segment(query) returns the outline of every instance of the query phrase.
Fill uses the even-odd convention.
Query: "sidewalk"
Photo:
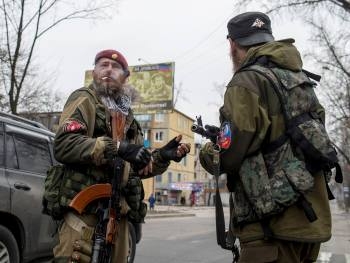
[[[334,254],[350,254],[350,213],[346,212],[342,209],[337,206],[336,200],[332,200],[330,203],[332,214],[332,238],[327,242],[322,244],[321,250],[325,252],[330,252]]]
[[[153,218],[174,217],[186,217],[193,216],[197,215],[193,212],[194,209],[198,209],[199,207],[179,206],[161,205],[157,205],[154,210],[148,210],[146,217],[146,219]],[[204,208],[206,207],[200,207],[200,209]]]

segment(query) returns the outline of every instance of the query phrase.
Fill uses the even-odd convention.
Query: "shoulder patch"
[[[220,130],[220,134],[218,139],[218,143],[221,148],[225,150],[229,148],[231,144],[231,135],[232,135],[230,123],[228,122],[224,122],[221,126]]]
[[[85,124],[79,120],[75,119],[66,119],[62,125],[62,128],[64,133],[75,133],[85,131],[86,133],[87,129],[87,128]]]

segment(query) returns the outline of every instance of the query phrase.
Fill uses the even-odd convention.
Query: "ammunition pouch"
[[[62,186],[62,181],[64,176],[65,170],[65,165],[57,165],[50,167],[48,171],[47,170],[47,175],[45,179],[44,188],[44,192],[43,196],[42,203],[43,208],[42,213],[49,215],[56,220],[61,220],[63,216],[63,209],[60,203],[61,190]]]
[[[294,156],[289,140],[281,146],[270,153],[264,153],[260,152],[245,159],[241,167],[239,174],[240,178],[235,185],[235,191],[233,195],[235,210],[235,215],[234,222],[237,224],[260,221],[283,211],[288,207],[298,202],[298,200],[314,186],[314,178],[305,167],[305,163]]]
[[[128,217],[129,221],[130,221],[134,223],[144,223],[144,219],[147,213],[147,204],[144,202],[140,202],[140,206],[139,210],[132,210],[132,209],[128,211]]]
[[[140,223],[144,222],[144,217],[146,216],[147,210],[147,205],[143,202],[144,196],[144,192],[143,185],[141,179],[137,176],[129,176],[129,177],[128,181],[126,185],[123,189],[123,194],[127,203],[130,208],[128,212],[128,217],[130,221],[136,223]]]

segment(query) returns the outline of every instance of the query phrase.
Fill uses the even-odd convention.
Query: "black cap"
[[[273,34],[272,36],[271,22],[269,18],[266,14],[259,12],[248,12],[240,14],[234,17],[228,22],[227,27],[229,32],[227,37],[235,41],[242,46],[249,46],[262,43],[273,41],[274,39]]]

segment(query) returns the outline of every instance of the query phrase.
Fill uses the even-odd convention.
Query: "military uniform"
[[[105,154],[106,146],[111,140],[111,129],[110,112],[102,102],[91,85],[87,88],[82,88],[75,91],[70,95],[63,110],[54,143],[54,148],[55,158],[60,162],[66,165],[68,172],[66,172],[62,183],[60,202],[61,206],[68,206],[69,203],[77,193],[86,187],[98,183],[103,183],[110,182],[113,175],[113,171],[107,161]],[[59,243],[54,249],[55,258],[60,259],[64,262],[71,256],[73,249],[71,245],[74,240],[79,239],[91,239],[94,227],[97,221],[96,216],[93,215],[94,207],[92,204],[82,216],[74,212],[67,213],[64,217],[65,219],[59,230]],[[124,196],[121,197],[122,210],[122,218],[116,242],[113,258],[113,262],[126,262],[126,258],[128,251],[128,226],[126,214],[130,210]],[[134,144],[143,145],[143,138],[139,124],[134,118],[131,109],[126,119],[125,130],[125,139],[129,142]],[[168,167],[170,161],[163,161],[159,155],[158,151],[156,150],[152,153],[153,157],[153,173],[143,178],[147,178],[158,174],[162,174]],[[122,181],[122,187],[126,186],[130,175],[137,176],[130,166],[126,161]]]
[[[331,216],[323,171],[313,175],[312,184],[304,196],[311,204],[318,218],[315,222],[310,222],[306,217],[303,210],[295,203],[291,202],[290,206],[286,204],[283,210],[271,214],[263,223],[273,235],[267,241],[266,229],[257,215],[258,211],[253,207],[251,201],[247,197],[247,192],[254,191],[246,188],[250,180],[254,181],[254,176],[260,173],[257,158],[265,165],[267,156],[261,153],[265,146],[279,138],[285,134],[285,123],[280,101],[269,80],[261,74],[249,69],[249,65],[253,64],[261,57],[267,57],[269,62],[280,68],[293,72],[302,72],[302,62],[299,53],[293,44],[294,40],[290,39],[279,41],[272,41],[269,35],[272,31],[263,33],[268,37],[261,41],[266,43],[249,49],[244,60],[228,85],[224,97],[224,103],[220,110],[220,121],[222,125],[229,123],[231,133],[230,144],[228,148],[221,151],[220,156],[221,173],[227,173],[228,181],[228,186],[233,198],[231,230],[240,240],[242,252],[240,262],[311,262],[317,259],[320,243],[329,240],[331,236]],[[256,26],[258,31],[263,25],[268,23],[260,13],[246,13],[245,22],[249,28]],[[213,168],[212,157],[206,147],[200,151],[200,160],[205,169],[212,172]],[[312,110],[316,112],[324,119],[324,110],[317,100]],[[288,157],[275,155],[275,159],[283,164],[283,159],[294,158],[294,153],[290,148]],[[263,198],[256,197],[256,203],[264,202]],[[305,166],[297,172],[306,171]],[[254,19],[246,22],[246,17]],[[254,183],[249,186],[258,188]],[[274,189],[264,189],[268,192]],[[245,34],[242,26],[242,34]]]

